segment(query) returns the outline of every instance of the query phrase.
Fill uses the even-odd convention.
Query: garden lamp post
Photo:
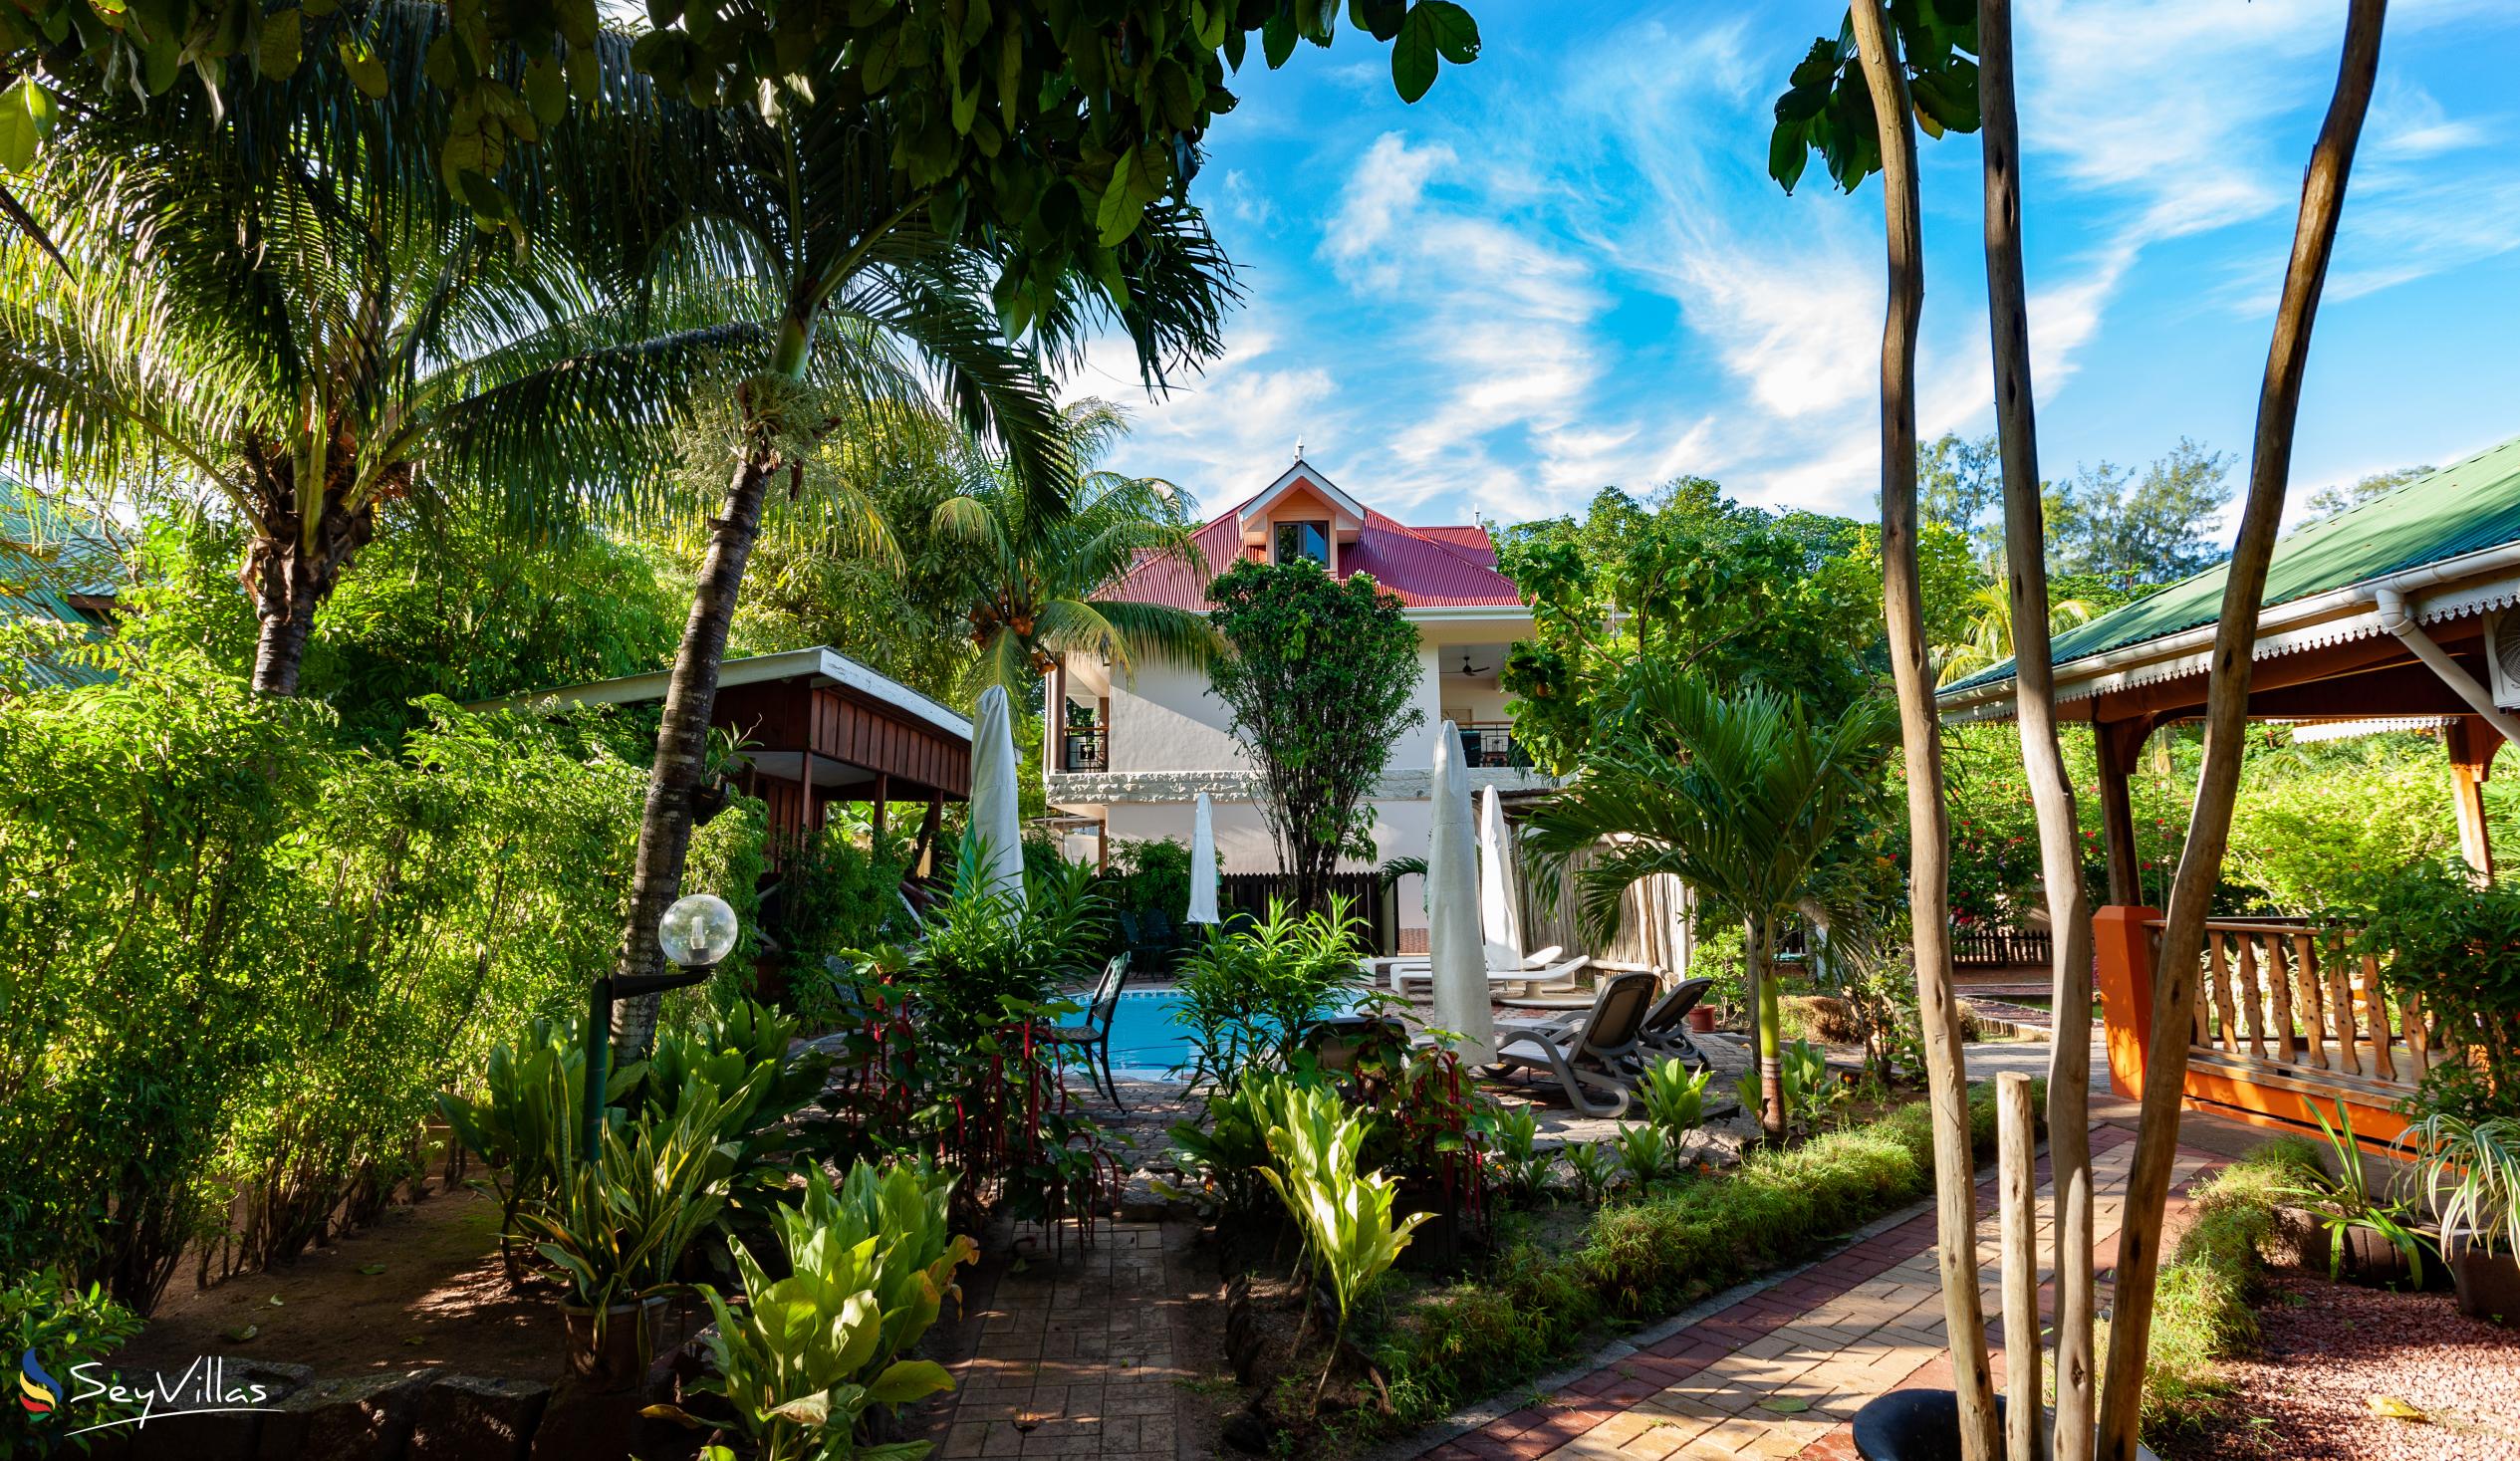
[[[622,977],[608,975],[595,980],[591,992],[583,1099],[584,1151],[592,1155],[598,1148],[606,1100],[612,1016],[615,1001],[692,985],[707,979],[734,947],[741,927],[732,906],[711,893],[692,893],[679,898],[664,910],[657,931],[663,957],[675,970],[670,973]]]

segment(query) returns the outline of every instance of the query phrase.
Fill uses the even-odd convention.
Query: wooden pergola
[[[2250,720],[2293,724],[2298,735],[2416,728],[2440,739],[2462,853],[2483,876],[2495,873],[2483,790],[2502,742],[2520,737],[2520,438],[2288,536],[2276,551],[2252,655]],[[2404,1125],[2393,1108],[2434,1064],[2456,1057],[2457,1035],[2384,989],[2374,960],[2347,954],[2337,931],[2281,919],[2214,920],[2209,925],[2187,1082],[2189,1101],[2269,1124],[2307,1124],[2305,1101],[2345,1100],[2366,1136],[2390,1136]],[[2058,716],[2091,725],[2095,738],[2110,895],[2094,922],[2114,1085],[2130,1096],[2140,1091],[2152,1002],[2160,911],[2142,906],[2129,777],[2147,739],[2161,727],[2202,718],[2224,573],[2218,568],[2057,636]],[[1945,722],[2008,718],[2014,713],[2009,663],[1946,688],[1940,696]]]
[[[822,827],[833,803],[869,802],[879,834],[893,803],[923,804],[920,852],[932,846],[944,803],[966,801],[971,788],[971,722],[937,702],[830,648],[815,647],[725,661],[710,723],[738,737],[745,794],[762,798],[768,810],[772,861]],[[531,693],[489,703],[491,708],[530,705],[632,705],[663,700],[670,677],[660,672]]]

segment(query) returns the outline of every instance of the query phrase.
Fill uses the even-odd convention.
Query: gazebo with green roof
[[[2277,545],[2252,655],[2250,718],[2295,723],[2295,735],[2386,729],[2425,729],[2444,742],[2464,855],[2487,877],[2493,872],[2481,791],[2495,752],[2520,724],[2520,439],[2514,439],[2294,533]],[[2459,1059],[2468,1035],[2386,982],[2375,959],[2353,953],[2339,931],[2295,919],[2209,919],[2184,1088],[2188,1103],[2267,1125],[2304,1127],[2311,1103],[2344,1102],[2366,1139],[2386,1140],[2404,1127],[2401,1104],[2431,1067]],[[2058,715],[2095,729],[2111,898],[2094,916],[2096,960],[2113,1084],[2128,1096],[2142,1090],[2162,915],[2142,905],[2127,774],[2154,728],[2202,716],[2225,570],[2218,567],[2056,637]],[[1946,721],[2009,718],[2015,711],[2013,669],[2009,662],[1943,688],[1938,698]]]
[[[2463,849],[2471,863],[2492,872],[2480,786],[2502,741],[2520,730],[2508,709],[2520,704],[2520,448],[2517,437],[2292,534],[2278,545],[2269,573],[2251,676],[2251,718],[2308,723],[2394,720],[2437,731],[2447,747]],[[2140,895],[2126,777],[2146,737],[2158,726],[2203,715],[2211,641],[2226,578],[2220,566],[2058,635],[2054,646],[2059,717],[2093,723],[2096,733],[2112,903],[2133,904]],[[2014,667],[2008,662],[1943,688],[1938,695],[1947,722],[2011,717]]]

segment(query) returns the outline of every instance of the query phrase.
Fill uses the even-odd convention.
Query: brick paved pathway
[[[1950,1370],[1933,1246],[1934,1220],[1929,1213],[1901,1223],[1566,1386],[1546,1406],[1522,1409],[1428,1451],[1429,1461],[1483,1461],[1487,1458],[1564,1458],[1568,1461],[1695,1461],[1744,1456],[1854,1459],[1849,1421],[1860,1405],[1886,1389],[1949,1385]],[[2120,1200],[2135,1141],[2129,1131],[2105,1125],[2094,1132],[2097,1258],[2104,1266],[2114,1261]],[[2000,1312],[1993,1182],[1980,1183],[1979,1255],[1989,1322]],[[2174,1192],[2218,1158],[2182,1146]],[[2043,1163],[2041,1250],[2048,1244]]]
[[[924,1433],[941,1436],[940,1461],[980,1457],[1101,1457],[1119,1461],[1176,1461],[1181,1446],[1177,1411],[1191,1349],[1180,1331],[1191,1294],[1216,1287],[1187,1248],[1191,1228],[1143,1221],[1099,1224],[1093,1246],[1080,1248],[1071,1229],[1063,1256],[1033,1252],[1022,1271],[1004,1274],[985,1312],[975,1356],[952,1368],[957,1385],[948,1407]]]

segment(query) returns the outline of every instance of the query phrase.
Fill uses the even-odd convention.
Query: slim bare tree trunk
[[[1747,921],[1747,959],[1756,1009],[1755,1029],[1762,1103],[1761,1120],[1764,1139],[1773,1146],[1784,1139],[1786,1114],[1781,1065],[1781,1002],[1773,971],[1771,921],[1756,916]]]
[[[656,934],[663,912],[679,894],[693,823],[692,795],[699,787],[719,670],[744,571],[758,533],[767,480],[777,461],[765,446],[752,451],[735,467],[722,516],[714,523],[696,587],[692,610],[674,660],[642,815],[629,911],[614,970],[616,977],[658,974],[663,959]],[[618,1062],[642,1058],[651,1040],[661,996],[649,994],[616,1003],[612,1038]]]
[[[2074,794],[2057,738],[2043,518],[2021,238],[2020,160],[2009,0],[1980,0],[1978,37],[1984,171],[1984,227],[2020,739],[2036,815],[2053,940],[2053,1005],[2055,1024],[2047,1096],[2055,1210],[2057,1417],[2050,1450],[2056,1461],[2089,1461],[2094,1437],[2094,1216],[2089,1129],[2090,1043],[2087,1019],[2092,985],[2092,937]]]
[[[2221,867],[2243,755],[2252,659],[2264,586],[2283,509],[2307,354],[2357,144],[2373,92],[2386,13],[2386,0],[2352,0],[2335,93],[2306,172],[2297,225],[2261,388],[2248,490],[2218,618],[2210,669],[2203,758],[2190,823],[2169,899],[2156,974],[2139,1136],[2122,1225],[2111,1340],[2101,1404],[2102,1454],[2112,1461],[2133,1461],[2138,1442],[2142,1389],[2159,1259],[2160,1228],[2175,1149],[2205,923]]]
[[[1937,718],[1923,624],[1918,563],[1914,360],[1923,293],[1920,204],[1909,99],[1879,0],[1854,0],[1850,11],[1882,142],[1890,291],[1882,356],[1883,507],[1886,618],[1900,717],[1909,817],[1912,939],[1934,1134],[1939,1269],[1965,1461],[1995,1461],[2000,1454],[1985,1339],[1975,1238],[1974,1166],[1960,1025],[1953,993],[1948,906],[1948,838]]]

